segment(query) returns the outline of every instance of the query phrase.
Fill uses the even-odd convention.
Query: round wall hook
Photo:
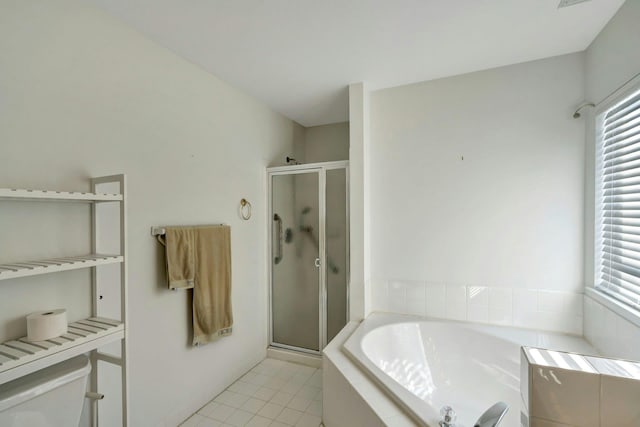
[[[243,220],[248,220],[251,218],[252,210],[252,206],[250,202],[244,198],[242,198],[240,202],[240,214]]]

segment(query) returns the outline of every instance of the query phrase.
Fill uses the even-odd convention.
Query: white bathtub
[[[373,314],[363,321],[345,343],[343,347],[348,356],[376,382],[385,389],[393,400],[407,411],[417,424],[432,427],[437,427],[441,419],[440,410],[445,405],[451,406],[457,414],[457,425],[471,427],[483,412],[499,400],[505,402],[511,407],[500,427],[520,427],[520,346],[524,345],[590,354],[597,354],[596,350],[580,337],[513,328],[446,321],[438,321],[399,315]]]

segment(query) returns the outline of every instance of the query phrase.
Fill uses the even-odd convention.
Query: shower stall
[[[340,161],[268,168],[270,243],[269,247],[270,285],[270,346],[316,354],[343,328],[348,319],[349,244],[348,182],[348,161]]]

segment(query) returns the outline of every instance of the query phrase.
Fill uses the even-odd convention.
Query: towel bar
[[[152,226],[151,229],[151,235],[155,237],[156,236],[162,236],[166,234],[166,229],[165,227],[157,226]],[[212,224],[215,226],[225,226],[228,224],[222,223],[218,224]]]

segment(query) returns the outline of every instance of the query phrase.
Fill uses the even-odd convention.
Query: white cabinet
[[[83,353],[89,352],[93,367],[91,377],[91,391],[102,393],[101,383],[112,392],[114,383],[119,386],[121,399],[115,407],[122,411],[122,426],[128,426],[127,347],[126,336],[127,306],[126,186],[124,174],[91,179],[91,193],[27,190],[0,188],[0,204],[16,200],[23,201],[91,203],[91,231],[92,253],[37,260],[14,261],[0,265],[0,299],[5,280],[86,268],[92,269],[90,286],[92,297],[91,317],[70,323],[67,333],[57,338],[40,342],[28,342],[25,337],[0,343],[0,385],[30,373]],[[91,419],[94,426],[104,419],[106,414],[100,414],[102,403],[93,402]],[[121,375],[118,381],[113,381],[112,367],[117,368]],[[103,364],[109,364],[109,375],[100,375]],[[6,286],[20,286],[19,281],[6,282]],[[106,400],[112,409],[114,399]],[[109,296],[108,301],[101,300],[105,294]],[[107,419],[113,420],[113,414],[108,414]]]

